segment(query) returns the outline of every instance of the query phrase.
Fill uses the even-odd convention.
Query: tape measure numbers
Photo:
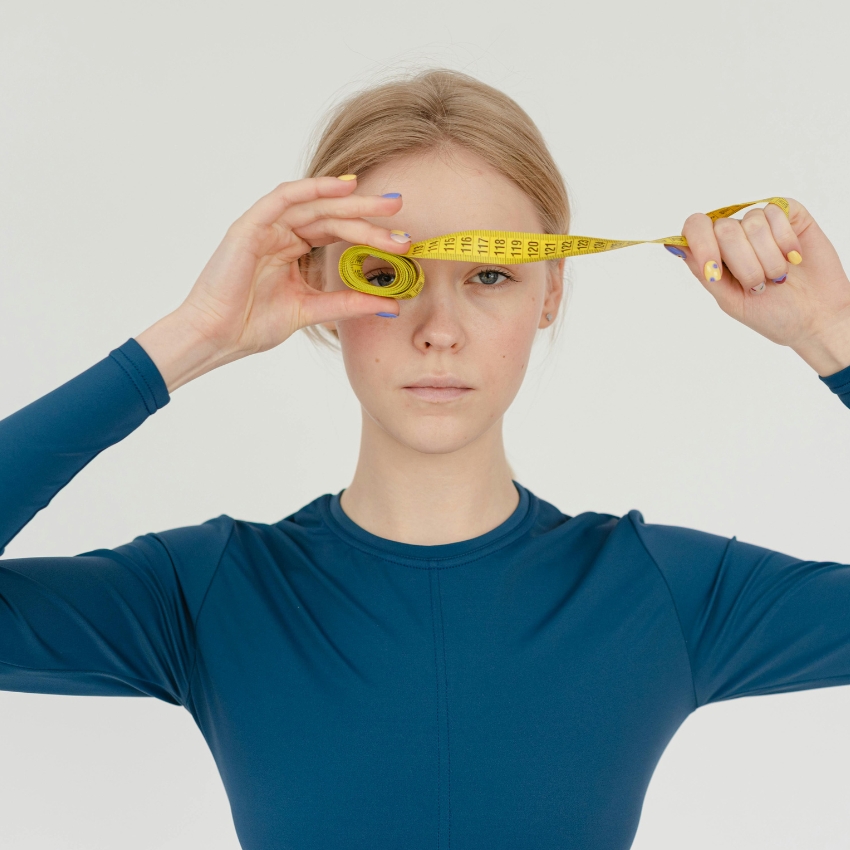
[[[421,290],[425,281],[424,273],[417,260],[433,259],[508,265],[600,253],[640,244],[661,244],[687,247],[687,239],[681,235],[649,240],[614,240],[583,236],[484,230],[470,230],[445,235],[411,244],[406,254],[396,254],[363,245],[349,247],[340,257],[339,274],[344,283],[354,290],[397,299],[414,298]],[[386,261],[395,271],[394,281],[386,287],[373,284],[363,275],[362,264],[368,256]],[[789,216],[789,203],[783,196],[728,206],[706,213],[712,221],[728,217],[749,206],[761,203],[774,203]]]

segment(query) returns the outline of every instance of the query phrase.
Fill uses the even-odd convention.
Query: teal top
[[[503,524],[476,538],[428,547],[380,538],[355,524],[341,509],[339,495],[325,494],[272,525],[220,516],[198,525],[142,535],[125,545],[66,556],[0,560],[0,689],[27,692],[156,698],[189,710],[212,751],[230,801],[236,830],[244,850],[482,850],[624,850],[632,844],[650,777],[668,742],[689,714],[708,702],[850,683],[850,565],[805,560],[699,530],[646,523],[637,509],[621,517],[591,511],[569,517],[516,482],[520,504]],[[0,548],[95,456],[139,427],[170,399],[162,377],[142,348],[132,338],[83,373],[0,422]],[[850,367],[821,380],[850,408]]]

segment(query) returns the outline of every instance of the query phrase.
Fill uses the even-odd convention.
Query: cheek
[[[486,365],[490,384],[499,395],[515,393],[525,374],[535,333],[535,325],[524,317],[514,316],[512,321],[502,323],[489,329],[489,333],[483,335],[477,347],[480,352],[480,362]]]
[[[370,318],[353,319],[338,323],[337,328],[345,369],[353,388],[358,396],[369,393],[370,389],[388,385],[393,372],[393,365],[400,361],[402,341],[397,333],[393,334],[389,324],[399,320],[387,318]]]

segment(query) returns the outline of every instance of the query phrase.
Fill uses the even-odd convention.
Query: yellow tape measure
[[[681,235],[649,240],[614,240],[583,236],[483,230],[470,230],[445,235],[411,244],[406,254],[396,254],[363,245],[349,247],[340,257],[339,274],[344,283],[354,290],[397,299],[413,298],[421,291],[425,280],[423,271],[417,260],[434,259],[509,265],[605,252],[639,244],[661,244],[687,247],[687,240]],[[389,286],[377,286],[365,278],[362,268],[363,261],[370,256],[386,261],[395,271],[394,281]],[[760,203],[774,203],[789,216],[789,202],[781,196],[729,206],[706,213],[711,220],[728,217],[749,206]]]

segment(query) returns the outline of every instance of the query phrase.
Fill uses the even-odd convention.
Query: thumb
[[[369,316],[378,313],[391,313],[396,316],[400,313],[398,299],[364,293],[346,288],[347,289],[328,292],[316,291],[308,295],[302,305],[302,315],[305,325],[312,325],[321,323]]]

